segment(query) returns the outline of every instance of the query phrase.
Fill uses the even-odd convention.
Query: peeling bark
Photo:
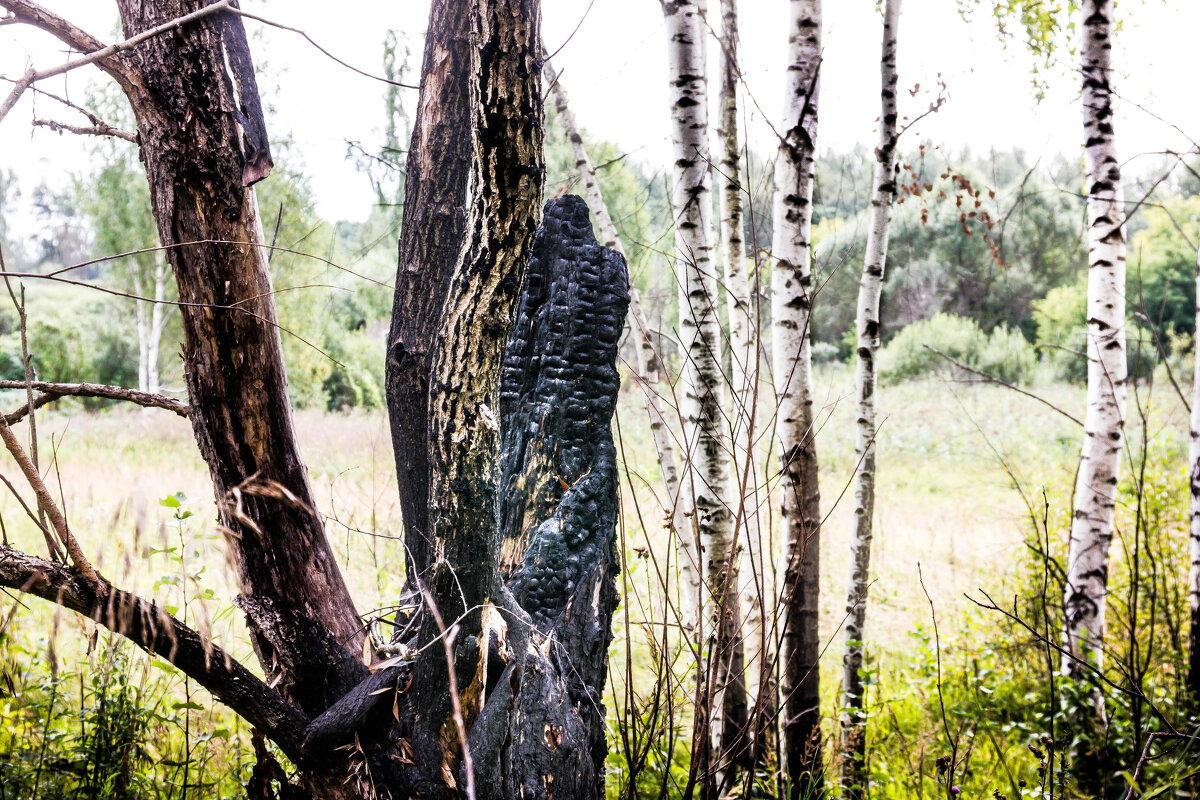
[[[777,432],[781,447],[781,501],[785,532],[785,567],[783,591],[782,680],[782,760],[791,798],[815,790],[820,784],[820,728],[818,600],[819,582],[819,496],[811,372],[810,323],[813,296],[810,245],[812,189],[822,37],[820,0],[790,0],[787,75],[782,131],[785,136],[776,159],[772,291],[774,377],[777,396]]]
[[[1087,190],[1088,247],[1089,259],[1087,315],[1088,389],[1084,439],[1075,490],[1074,511],[1066,572],[1063,673],[1081,678],[1085,673],[1077,658],[1101,667],[1109,559],[1121,453],[1124,439],[1126,364],[1125,327],[1125,215],[1122,207],[1120,166],[1114,146],[1111,55],[1113,20],[1113,0],[1083,0],[1080,11],[1083,36],[1081,60]]]
[[[880,343],[880,303],[887,251],[891,208],[896,192],[895,175],[898,135],[896,51],[901,0],[886,0],[884,8],[881,67],[881,111],[869,226],[857,310],[857,372],[856,467],[854,477],[854,530],[851,542],[851,563],[848,583],[843,662],[842,697],[842,786],[845,797],[855,800],[866,795],[866,719],[863,677],[865,624],[868,595],[875,491],[877,410],[876,406],[877,372],[876,358]]]

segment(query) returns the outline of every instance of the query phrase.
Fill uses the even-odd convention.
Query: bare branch
[[[0,0],[0,7],[5,9],[11,14],[4,20],[6,24],[18,22],[30,25],[54,36],[73,49],[83,53],[94,52],[105,47],[103,42],[65,19],[29,0]]]
[[[927,349],[965,371],[979,376],[988,382],[1003,386],[1038,401],[1079,425],[1084,426],[1083,422],[1074,416],[1045,399],[1019,387],[1001,380],[985,372],[975,369],[928,345],[922,345]]]
[[[41,24],[31,19],[29,23],[52,33],[87,54],[78,59],[41,71],[30,69],[17,83],[12,92],[0,107],[0,122],[5,117],[25,90],[35,82],[59,75],[91,63],[103,62],[106,68],[124,77],[126,73],[125,68],[112,62],[113,57],[153,37],[228,8],[233,0],[222,0],[143,32],[126,40],[107,46],[91,47],[81,46],[65,38],[63,34],[73,34],[73,39],[80,35],[88,37],[84,45],[100,45],[99,41],[36,5],[19,0],[0,0],[0,5],[21,18],[23,9],[37,9],[48,21]]]
[[[138,140],[135,133],[119,129],[102,122],[97,122],[91,127],[76,126],[52,120],[35,119],[32,124],[36,127],[46,127],[57,133],[67,132],[76,134],[113,137],[125,140],[136,144]]]
[[[364,71],[340,59],[318,44],[308,33],[301,29],[288,26],[242,10],[236,7],[232,7],[228,11],[239,16],[257,21],[266,25],[298,34],[324,55],[338,64],[355,73],[365,77],[398,87],[412,89],[419,89],[419,86],[396,81]]]
[[[58,383],[34,381],[27,386],[42,393],[34,402],[36,408],[65,396],[92,397],[130,402],[140,406],[166,409],[184,418],[188,417],[188,406],[184,403],[164,396],[116,386],[85,383]],[[27,387],[25,381],[0,380],[0,390],[13,389],[23,389]],[[28,404],[5,418],[11,425],[25,416],[29,410]]]
[[[54,500],[39,471],[30,460],[7,421],[0,417],[0,437],[11,454],[37,497],[40,509],[46,513],[59,540],[63,545],[75,567],[86,582],[94,587],[100,587],[101,579],[84,554],[69,529],[66,518]]]
[[[0,585],[34,595],[86,616],[172,664],[210,691],[216,699],[236,712],[275,741],[293,761],[303,759],[302,741],[308,718],[227,653],[150,601],[114,587],[105,580],[91,587],[78,571],[25,553],[8,546],[0,546]]]

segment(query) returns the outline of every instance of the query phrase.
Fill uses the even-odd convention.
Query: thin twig
[[[922,346],[963,370],[981,377],[987,381],[1010,389],[1040,402],[1082,427],[1085,423],[1044,398],[1034,394],[977,369],[970,367],[937,349],[926,344]]]

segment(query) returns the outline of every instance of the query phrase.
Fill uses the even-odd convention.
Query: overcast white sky
[[[921,84],[916,97],[902,91],[901,114],[918,115],[934,97],[939,72],[947,85],[948,101],[940,113],[923,121],[913,133],[958,149],[968,144],[974,151],[1019,146],[1034,154],[1078,154],[1081,131],[1076,79],[1066,53],[1044,101],[1035,105],[1030,87],[1030,60],[1017,41],[1004,50],[986,13],[971,25],[961,21],[955,0],[906,0],[900,28],[900,82],[906,89]],[[544,37],[559,69],[578,118],[592,136],[613,141],[648,164],[667,163],[666,44],[657,0],[544,0]],[[383,85],[348,71],[331,62],[297,36],[248,21],[256,60],[269,74],[262,87],[266,101],[276,109],[273,135],[290,134],[312,180],[320,213],[328,219],[361,219],[368,214],[371,198],[366,181],[345,159],[346,139],[377,139],[381,121]],[[1189,80],[1194,72],[1196,30],[1200,30],[1200,4],[1189,0],[1125,0],[1118,10],[1125,20],[1113,57],[1119,73],[1117,91],[1128,100],[1119,106],[1117,137],[1124,158],[1143,152],[1192,148],[1191,142],[1153,113],[1200,140],[1200,108]],[[839,0],[825,3],[825,58],[820,109],[819,147],[844,151],[858,142],[873,143],[878,106],[878,58],[880,19],[873,0]],[[332,7],[328,2],[243,0],[243,8],[307,31],[327,49],[367,71],[379,72],[384,32],[390,28],[407,33],[413,48],[412,71],[418,70],[429,0],[344,0]],[[752,145],[764,151],[772,147],[770,129],[782,107],[782,81],[786,51],[786,0],[741,0],[740,9],[744,70],[751,98],[745,101]],[[0,168],[16,169],[26,187],[43,180],[60,186],[68,172],[84,170],[86,142],[30,128],[33,106],[28,96],[0,125]],[[16,77],[30,64],[43,69],[65,59],[61,46],[48,36],[16,26],[0,27],[0,75]],[[115,38],[115,10],[110,0],[42,0],[107,42]],[[47,85],[80,100],[97,73],[85,67]],[[39,98],[37,115],[68,119],[70,114]]]

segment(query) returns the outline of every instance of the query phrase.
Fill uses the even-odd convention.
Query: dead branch
[[[104,46],[97,40],[63,19],[26,0],[0,0],[0,5],[16,17],[52,34],[84,53],[82,57],[45,70],[29,69],[17,83],[0,108],[0,122],[6,116],[26,89],[36,82],[59,75],[91,63],[103,62],[106,68],[125,76],[125,68],[113,62],[113,57],[148,39],[228,8],[233,0],[221,0],[112,45]]]
[[[57,133],[69,132],[74,134],[112,137],[122,139],[136,144],[138,140],[135,133],[116,128],[106,123],[98,121],[90,127],[76,126],[52,120],[35,119],[32,124],[36,127],[46,127]]]
[[[928,345],[921,345],[927,349],[965,371],[979,376],[988,382],[1003,386],[1040,402],[1082,427],[1084,423],[1074,416],[1045,399],[1039,396],[984,372],[968,366],[935,348]]]
[[[153,603],[101,580],[93,586],[76,570],[25,553],[8,546],[0,545],[0,585],[34,595],[81,614],[130,640],[145,650],[166,660],[202,685],[218,699],[272,739],[294,760],[302,758],[303,735],[309,721],[305,714],[287,701],[224,651]]]
[[[85,383],[74,384],[33,381],[27,385],[25,381],[0,380],[0,390],[23,389],[28,387],[42,393],[34,401],[34,407],[39,408],[62,397],[71,396],[101,398],[129,402],[144,407],[162,408],[185,418],[189,411],[187,404],[164,396],[116,386]],[[11,425],[23,418],[29,411],[29,403],[4,418]]]
[[[44,511],[49,518],[55,532],[75,567],[86,582],[94,587],[99,587],[102,580],[82,551],[69,528],[64,514],[55,502],[38,469],[31,461],[6,420],[0,419],[0,437],[18,465],[22,473],[37,497],[40,510]]]

